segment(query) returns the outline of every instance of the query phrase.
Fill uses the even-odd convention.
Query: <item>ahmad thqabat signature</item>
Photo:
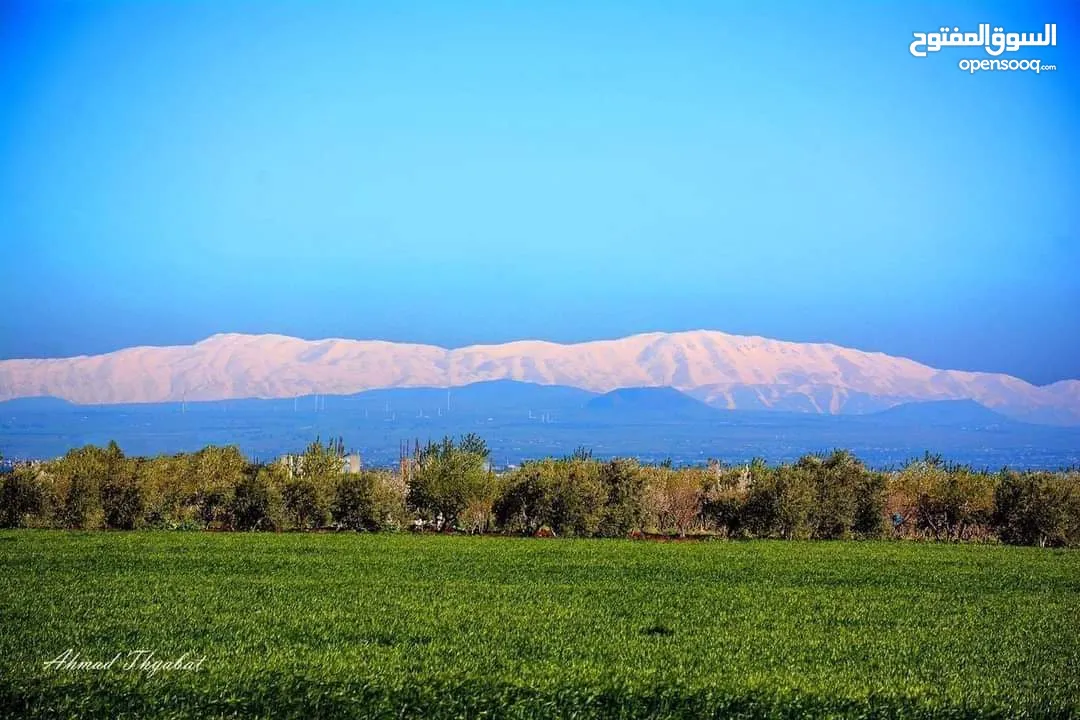
[[[82,653],[69,648],[56,657],[43,663],[46,669],[61,671],[96,671],[101,672],[113,670],[144,673],[151,676],[163,671],[178,671],[199,672],[207,656],[195,658],[190,652],[171,659],[158,658],[156,651],[138,650],[116,653],[112,658],[95,660],[83,657]]]

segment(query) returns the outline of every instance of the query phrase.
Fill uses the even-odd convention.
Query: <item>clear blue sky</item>
[[[311,338],[337,336],[460,345],[525,338],[577,341],[648,331],[706,328],[802,341],[824,341],[907,356],[938,366],[1008,372],[1039,383],[1080,375],[1080,13],[1075,2],[806,3],[794,2],[276,3],[223,1],[3,3],[0,18],[0,246],[3,266],[0,358],[105,352],[129,345],[187,343],[217,332],[277,332]],[[962,57],[988,58],[984,50],[951,48],[922,59],[908,54],[912,34],[948,23],[973,31],[981,21],[1022,33],[1057,22],[1057,47],[1016,53],[1059,65],[1056,73],[966,73],[956,67]]]

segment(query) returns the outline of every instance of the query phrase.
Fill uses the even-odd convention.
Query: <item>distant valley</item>
[[[497,466],[512,465],[531,458],[566,455],[585,445],[599,457],[632,456],[654,463],[668,458],[679,464],[698,464],[712,458],[741,463],[759,455],[773,462],[794,459],[805,453],[847,447],[879,468],[897,465],[928,450],[955,460],[993,469],[1002,466],[1052,468],[1080,464],[1080,428],[1045,426],[1017,421],[967,400],[908,403],[875,413],[842,415],[716,408],[672,387],[626,388],[600,393],[569,387],[500,380],[449,388],[391,388],[344,395],[307,395],[295,398],[82,405],[55,398],[21,398],[0,403],[0,452],[10,458],[50,458],[87,443],[103,445],[114,438],[131,455],[191,451],[208,444],[237,444],[248,456],[266,459],[298,450],[316,438],[341,437],[371,465],[394,465],[401,445],[476,431],[490,443]]]

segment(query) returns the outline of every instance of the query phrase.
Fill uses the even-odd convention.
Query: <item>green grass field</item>
[[[1080,716],[1080,552],[969,545],[776,541],[669,543],[339,534],[85,533],[13,531],[0,534],[0,712],[12,717],[578,717],[1033,716]],[[155,674],[123,669],[127,656],[107,671],[48,669],[44,664],[71,647],[88,660],[105,660],[133,650],[153,650],[157,659],[206,658],[198,671],[162,670]]]

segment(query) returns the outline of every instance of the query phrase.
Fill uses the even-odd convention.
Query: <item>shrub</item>
[[[702,505],[702,515],[714,528],[731,537],[742,536],[748,532],[746,525],[748,518],[747,503],[750,489],[755,475],[759,477],[769,471],[763,460],[755,459],[749,465],[737,468],[725,468],[720,462],[710,461],[706,470],[707,482]]]
[[[816,456],[806,456],[797,463],[798,468],[809,475],[816,489],[816,500],[812,513],[813,537],[821,539],[839,539],[853,536],[872,537],[881,535],[885,500],[884,493],[884,481],[881,476],[868,470],[863,463],[848,451],[837,450],[823,458]]]
[[[888,512],[897,516],[898,527],[906,526],[917,533],[937,539],[964,540],[973,536],[989,534],[993,508],[994,489],[997,482],[995,477],[986,473],[976,472],[967,467],[947,464],[938,456],[927,454],[923,459],[909,463],[893,480],[890,487]]]
[[[855,512],[853,520],[852,530],[857,536],[868,539],[881,537],[885,533],[886,481],[885,476],[880,472],[865,471],[857,482],[855,489]]]
[[[601,536],[612,537],[624,536],[635,530],[639,530],[645,525],[645,510],[644,501],[645,479],[637,460],[615,459],[601,465],[600,478],[606,492],[606,499],[598,531]]]
[[[862,464],[848,452],[839,450],[824,458],[812,455],[802,458],[797,464],[797,468],[808,476],[808,480],[813,484],[815,499],[811,513],[812,536],[819,539],[837,539],[850,537],[855,522],[856,506],[856,487],[864,470]]]
[[[469,499],[464,509],[458,514],[458,527],[470,533],[482,533],[486,532],[494,527],[494,501],[483,496]]]
[[[289,480],[285,483],[282,493],[282,502],[287,518],[292,526],[299,529],[307,529],[320,527],[325,523],[328,509],[324,503],[320,493],[314,482],[308,478],[297,477]]]
[[[527,463],[512,473],[494,505],[494,513],[497,524],[506,530],[532,535],[545,525],[561,536],[589,536],[598,532],[608,494],[600,477],[600,464],[582,456],[558,460],[549,459]]]
[[[458,523],[463,512],[471,506],[475,507],[482,503],[491,504],[498,495],[496,478],[487,466],[488,449],[476,435],[466,435],[458,446],[449,436],[440,443],[430,443],[415,453],[409,475],[408,503],[420,514],[430,520],[442,516],[446,524],[453,526]]]
[[[779,524],[779,507],[778,486],[776,480],[778,469],[767,466],[763,460],[756,459],[746,468],[747,475],[746,496],[742,505],[739,523],[749,534],[758,537],[766,537],[774,534]]]
[[[805,466],[784,464],[780,466],[775,474],[776,516],[776,529],[784,539],[806,539],[812,537],[816,528],[815,517],[817,489],[813,470]]]
[[[128,530],[134,529],[139,521],[143,510],[141,490],[134,477],[116,477],[106,480],[101,487],[101,503],[106,527],[115,529]]]
[[[688,531],[702,522],[702,511],[705,495],[706,475],[700,470],[695,468],[675,470],[670,467],[662,466],[643,469],[646,482],[644,501],[648,525],[661,531],[673,531],[684,537]]]
[[[245,478],[248,467],[247,461],[236,446],[221,447],[209,446],[191,456],[189,465],[191,494],[190,501],[197,510],[197,517],[204,527],[228,525],[231,521],[229,507],[234,488]]]
[[[46,504],[45,491],[37,477],[37,470],[29,467],[20,467],[11,472],[0,475],[0,527],[9,528],[23,527],[30,516],[41,514],[44,510]]]
[[[296,528],[305,529],[323,526],[331,515],[331,506],[334,501],[337,484],[344,475],[344,442],[340,439],[325,445],[318,439],[307,447],[303,455],[290,457],[284,466],[278,464],[279,472],[283,472],[285,478],[282,482],[282,497],[284,510],[291,525]]]
[[[1065,474],[1037,473],[1019,473],[1004,470],[994,494],[993,520],[1002,541],[1013,544],[1048,546],[1080,545],[1080,485],[1075,477]]]
[[[379,526],[375,505],[374,490],[374,477],[369,473],[343,474],[336,484],[331,511],[334,522],[342,527],[354,530],[376,530]]]
[[[235,487],[228,508],[231,528],[238,530],[277,530],[280,526],[280,500],[265,468],[259,467],[248,473]]]
[[[127,460],[115,442],[110,442],[106,449],[90,445],[69,451],[65,456],[46,465],[44,476],[50,486],[50,500],[55,509],[55,520],[61,527],[72,528],[100,527],[105,521],[101,498],[102,489],[108,483],[131,479],[133,468],[131,461]]]
[[[72,529],[81,529],[97,525],[92,518],[100,508],[97,502],[97,494],[90,480],[81,476],[72,477],[59,508],[58,519],[61,527]]]
[[[407,487],[403,475],[383,470],[364,471],[371,478],[372,490],[373,513],[378,529],[396,531],[401,530],[410,520],[406,505]]]

